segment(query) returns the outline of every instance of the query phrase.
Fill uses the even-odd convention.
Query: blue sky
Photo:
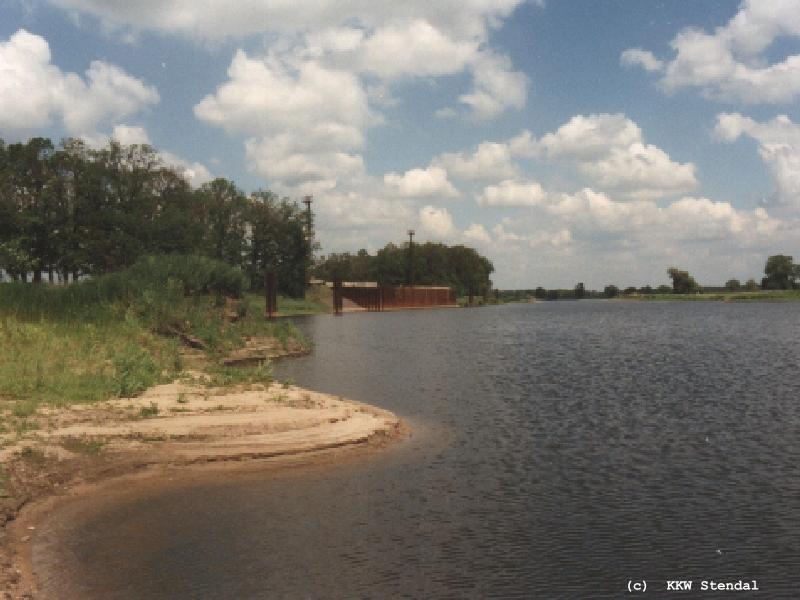
[[[34,135],[82,137],[100,146],[112,135],[124,143],[152,143],[196,185],[217,175],[230,178],[247,191],[264,187],[294,198],[313,193],[322,252],[378,248],[414,227],[418,239],[470,244],[494,260],[499,287],[636,285],[664,283],[669,265],[688,269],[707,285],[760,276],[769,253],[798,254],[800,188],[800,0],[719,1],[563,0],[316,1],[246,0],[233,4],[214,0],[8,0],[0,6],[0,137],[10,142]]]

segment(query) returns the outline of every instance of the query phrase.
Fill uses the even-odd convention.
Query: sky
[[[685,268],[704,285],[720,285],[731,278],[760,280],[767,255],[800,253],[800,0],[404,0],[238,0],[3,0],[0,4],[0,138],[12,143],[34,136],[83,138],[98,148],[113,138],[125,144],[150,143],[195,186],[219,176],[233,180],[246,192],[264,188],[296,200],[312,193],[321,253],[379,249],[389,242],[404,243],[407,229],[416,229],[415,240],[471,245],[494,262],[494,283],[499,288],[571,287],[581,280],[589,288],[667,283],[667,267]]]

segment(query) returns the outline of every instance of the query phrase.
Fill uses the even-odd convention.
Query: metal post
[[[276,275],[274,271],[271,270],[266,273],[265,280],[265,295],[267,316],[269,319],[273,319],[277,312],[277,286]]]
[[[342,314],[342,282],[341,278],[334,278],[333,287],[333,294],[334,314],[341,316]]]
[[[306,206],[306,235],[310,241],[313,236],[313,224],[311,206],[313,200],[313,196],[309,195],[304,197],[303,202]]]
[[[414,275],[413,252],[413,237],[415,233],[414,229],[409,229],[407,232],[409,236],[409,251],[408,284],[412,288],[414,284]]]

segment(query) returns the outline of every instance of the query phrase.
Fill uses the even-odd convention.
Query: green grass
[[[775,302],[800,301],[800,290],[757,290],[754,291],[716,292],[696,294],[658,294],[634,296],[627,299],[656,300],[685,301],[733,301],[737,302],[746,301],[770,301]]]
[[[330,312],[330,308],[320,296],[319,292],[314,292],[310,297],[303,299],[298,299],[281,296],[278,297],[278,312],[279,316],[284,317],[319,314]],[[264,315],[266,310],[266,304],[264,294],[249,293],[245,293],[243,300],[247,314],[253,314]]]
[[[137,323],[124,322],[100,324],[50,321],[26,322],[10,317],[0,318],[0,399],[13,402],[12,414],[19,417],[32,415],[39,404],[60,405],[101,401],[113,397],[134,395],[154,384],[174,376],[178,347],[173,340],[154,335]]]
[[[152,385],[176,379],[183,369],[181,335],[200,340],[212,361],[243,345],[247,337],[274,336],[286,345],[290,339],[303,339],[290,320],[267,321],[263,314],[263,304],[255,310],[256,295],[235,299],[244,284],[241,274],[221,263],[195,257],[146,257],[130,270],[65,287],[16,283],[0,284],[0,415],[20,422],[36,413],[39,406],[90,403],[117,397],[133,397]],[[270,376],[263,368],[237,368],[235,373],[217,369],[216,381],[237,383],[265,381]],[[311,309],[315,304],[281,299],[287,312]],[[239,319],[229,323],[230,312]]]

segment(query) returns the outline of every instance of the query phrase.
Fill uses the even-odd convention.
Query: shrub
[[[116,394],[121,397],[129,397],[140,393],[157,382],[160,374],[155,362],[149,352],[135,345],[128,345],[113,358],[115,372]]]

